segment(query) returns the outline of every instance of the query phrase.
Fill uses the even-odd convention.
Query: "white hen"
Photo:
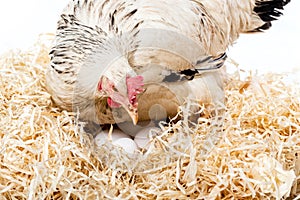
[[[144,0],[73,0],[64,10],[59,21],[55,42],[51,52],[51,64],[47,73],[47,87],[55,103],[66,109],[79,110],[81,119],[102,124],[117,123],[132,120],[136,123],[139,115],[139,120],[147,120],[152,117],[153,105],[160,105],[166,112],[155,112],[155,119],[161,119],[167,116],[174,116],[179,105],[183,104],[188,98],[197,99],[202,102],[213,102],[224,101],[222,77],[218,69],[222,66],[226,58],[226,48],[237,39],[240,33],[261,31],[270,27],[272,21],[281,15],[280,11],[290,0]]]

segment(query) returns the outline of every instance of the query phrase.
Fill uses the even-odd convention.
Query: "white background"
[[[261,72],[271,71],[276,72],[284,72],[291,71],[295,69],[300,69],[300,57],[299,53],[300,41],[300,0],[291,0],[292,2],[287,6],[282,17],[277,21],[273,23],[273,27],[265,33],[242,35],[235,45],[229,49],[230,57],[239,63],[241,67],[249,69],[257,70]],[[12,48],[28,48],[33,44],[40,33],[51,32],[55,32],[56,24],[61,11],[69,0],[7,0],[1,3],[0,12],[0,54]]]

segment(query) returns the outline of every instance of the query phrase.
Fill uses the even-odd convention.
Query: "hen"
[[[56,104],[67,110],[79,111],[81,120],[91,121],[101,124],[118,123],[131,120],[135,123],[153,118],[158,119],[176,115],[178,106],[190,99],[196,99],[204,103],[224,102],[223,82],[220,70],[226,59],[226,48],[238,39],[240,33],[264,31],[271,26],[271,21],[275,20],[283,13],[279,12],[290,0],[144,0],[72,0],[64,10],[59,21],[54,45],[50,53],[51,63],[46,76],[47,88]]]

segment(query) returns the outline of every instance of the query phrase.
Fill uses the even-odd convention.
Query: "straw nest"
[[[227,101],[224,112],[216,119],[212,117],[200,117],[197,124],[192,125],[187,121],[188,111],[185,106],[180,113],[182,120],[162,126],[161,134],[153,138],[148,151],[128,156],[122,149],[108,143],[101,147],[97,147],[90,135],[84,133],[82,127],[75,114],[55,107],[51,102],[50,96],[45,89],[45,77],[44,73],[49,61],[48,52],[53,35],[43,35],[32,49],[25,51],[13,51],[1,56],[0,63],[0,168],[0,199],[164,199],[230,199],[234,198],[257,199],[276,199],[292,197],[298,194],[298,187],[300,160],[300,89],[292,84],[287,84],[283,81],[284,75],[267,74],[260,76],[250,75],[242,81],[238,72],[230,75],[226,90]],[[205,113],[205,108],[201,107],[201,111]]]

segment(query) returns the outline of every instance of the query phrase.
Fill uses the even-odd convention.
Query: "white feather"
[[[72,0],[64,10],[58,24],[57,36],[51,52],[51,65],[47,73],[47,87],[54,101],[60,106],[69,110],[80,108],[82,118],[102,123],[126,122],[129,118],[123,110],[112,111],[104,101],[103,97],[95,95],[100,77],[105,76],[114,82],[121,95],[127,92],[125,80],[127,74],[143,76],[146,90],[139,98],[139,114],[142,121],[150,118],[149,111],[153,105],[158,104],[163,105],[169,115],[175,115],[178,107],[188,99],[197,99],[203,102],[215,102],[224,101],[223,86],[221,72],[217,71],[209,71],[209,69],[219,68],[224,62],[227,57],[222,57],[228,46],[235,42],[240,33],[259,30],[261,26],[269,22],[261,19],[274,15],[273,9],[282,9],[278,1],[250,0],[113,0]],[[184,74],[183,70],[199,71],[208,68],[208,72],[201,73],[199,77],[192,80],[184,80],[165,82],[165,78],[172,74],[177,74],[182,78],[195,75]],[[272,5],[268,11],[264,9],[256,13],[261,3]],[[281,0],[282,7],[289,1]],[[116,120],[113,111],[120,117]]]

